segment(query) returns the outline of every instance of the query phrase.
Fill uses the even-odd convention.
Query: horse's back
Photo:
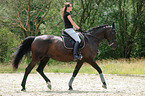
[[[33,57],[34,55],[37,56],[44,56],[44,57],[46,56],[56,60],[63,61],[69,61],[73,60],[70,56],[72,55],[72,51],[70,50],[68,50],[65,48],[61,37],[56,36],[52,35],[44,35],[40,36],[37,36],[33,42],[32,45],[32,51]],[[36,58],[37,58],[39,57],[34,57]],[[62,59],[63,57],[65,59]],[[60,58],[61,56],[62,58]]]
[[[40,35],[42,36],[38,36],[34,39],[40,41],[52,41],[57,40],[62,41],[62,39],[60,37],[52,35]]]
[[[44,51],[45,52],[51,48],[49,47],[53,47],[56,43],[61,42],[62,42],[62,39],[60,37],[52,35],[40,35],[42,36],[37,36],[34,40],[32,44],[32,51],[35,50],[39,51],[37,50],[42,51]]]

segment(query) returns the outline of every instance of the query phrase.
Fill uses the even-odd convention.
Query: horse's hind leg
[[[27,78],[32,69],[33,69],[37,62],[35,62],[32,60],[30,64],[29,64],[25,70],[25,73],[21,84],[22,88],[22,90],[20,91],[25,91],[27,89],[25,87]]]
[[[47,63],[49,59],[50,58],[46,57],[45,58],[41,60],[39,65],[37,69],[36,69],[39,73],[44,79],[48,85],[47,85],[50,90],[51,90],[51,85],[50,81],[46,76],[43,71],[43,70]]]

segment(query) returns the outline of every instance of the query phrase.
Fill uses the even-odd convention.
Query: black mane
[[[88,30],[88,32],[91,32],[99,29],[105,27],[109,25],[100,25],[102,26],[95,27]]]

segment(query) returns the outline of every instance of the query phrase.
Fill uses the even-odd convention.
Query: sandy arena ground
[[[100,86],[102,86],[99,76],[94,74],[78,74],[73,83],[73,91],[69,91],[68,88],[68,83],[70,78],[72,74],[68,73],[69,74],[59,73],[46,73],[46,74],[49,78],[51,80],[52,86],[52,90],[50,91],[47,87],[45,82],[42,77],[38,74],[30,74],[27,80],[26,88],[26,92],[22,92],[21,89],[21,82],[24,74],[22,73],[11,73],[13,74],[3,73],[5,74],[0,74],[0,96],[145,96],[145,76],[128,76],[108,75],[104,75],[108,86],[108,89],[104,89]]]

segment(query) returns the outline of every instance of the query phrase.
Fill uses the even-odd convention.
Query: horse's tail
[[[21,44],[18,48],[16,52],[15,53],[14,60],[13,58],[12,65],[15,70],[16,69],[17,69],[20,61],[25,54],[31,51],[31,45],[35,38],[34,36],[30,36],[26,38],[25,38]]]

